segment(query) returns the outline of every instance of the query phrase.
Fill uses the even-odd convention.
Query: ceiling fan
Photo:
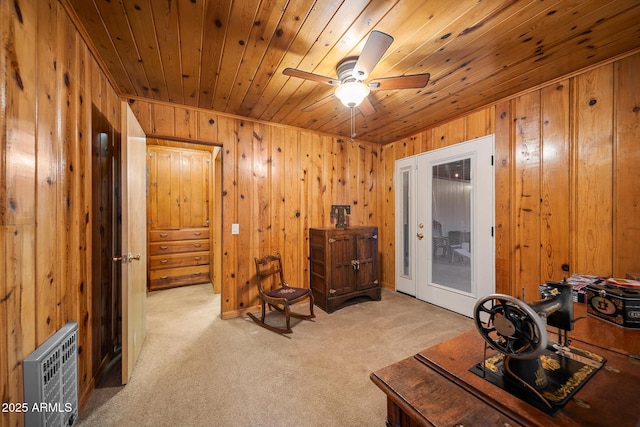
[[[426,86],[430,77],[429,73],[399,76],[375,79],[366,84],[364,82],[390,46],[394,37],[374,29],[369,36],[360,55],[345,58],[338,63],[336,67],[337,79],[291,68],[283,70],[284,75],[301,78],[336,87],[335,93],[319,100],[306,107],[301,111],[311,111],[330,101],[335,97],[352,110],[357,107],[364,116],[368,116],[377,112],[368,97],[370,91],[421,88]]]

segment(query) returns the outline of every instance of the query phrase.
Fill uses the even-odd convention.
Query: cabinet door
[[[148,160],[149,198],[149,220],[151,229],[175,229],[180,228],[180,172],[181,168],[179,152],[160,149],[149,150]]]
[[[181,200],[181,223],[183,228],[202,227],[207,227],[209,224],[209,189],[211,170],[211,156],[209,152],[189,151],[182,152],[182,177]]]
[[[365,289],[377,286],[378,280],[378,267],[377,262],[378,258],[377,249],[377,234],[374,229],[370,232],[364,233],[360,233],[355,236],[356,242],[357,259],[359,264],[357,274],[357,290]]]
[[[355,271],[352,263],[355,259],[353,235],[349,234],[336,233],[329,236],[330,253],[331,261],[331,273],[332,277],[330,281],[331,287],[329,291],[331,296],[336,296],[348,293],[355,290]]]

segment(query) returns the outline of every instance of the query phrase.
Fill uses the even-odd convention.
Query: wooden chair
[[[254,258],[256,267],[257,277],[257,284],[261,305],[261,319],[251,313],[247,313],[257,324],[276,333],[285,334],[291,333],[290,318],[292,317],[307,320],[315,318],[314,311],[314,299],[311,289],[292,287],[285,282],[283,273],[281,256],[279,253],[275,255],[268,255],[261,258]],[[270,310],[275,310],[281,313],[285,316],[286,328],[282,328],[266,323],[266,307],[268,305]],[[308,315],[292,312],[290,306],[306,299],[309,298],[309,306],[310,314]]]

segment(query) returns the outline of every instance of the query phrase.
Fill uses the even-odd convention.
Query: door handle
[[[133,254],[129,254],[129,260],[132,261],[130,260],[135,260],[139,261],[141,258],[141,254],[138,254],[134,256]]]
[[[422,233],[417,233],[417,236],[419,240],[422,240],[424,236],[424,234]]]
[[[123,255],[121,256],[114,256],[112,257],[112,261],[115,263],[120,262],[124,263],[123,264],[128,262],[128,260],[127,255]]]

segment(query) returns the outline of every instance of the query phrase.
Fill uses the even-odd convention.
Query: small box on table
[[[640,329],[640,282],[627,279],[608,279],[604,284],[594,284],[586,286],[587,292],[587,313],[591,315],[625,328],[636,329]]]

